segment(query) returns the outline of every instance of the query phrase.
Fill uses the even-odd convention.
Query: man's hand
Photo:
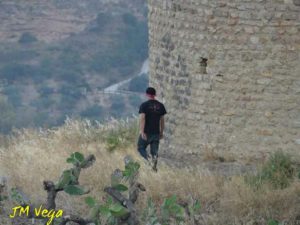
[[[164,136],[162,131],[159,136],[160,139],[163,139]]]
[[[160,135],[159,136],[161,140],[163,137],[164,126],[165,126],[164,116],[161,116],[160,121]]]
[[[143,132],[139,133],[141,134],[142,139],[147,140],[147,135]]]

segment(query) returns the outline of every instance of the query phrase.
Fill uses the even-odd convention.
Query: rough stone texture
[[[169,113],[166,119],[166,137],[162,144],[161,149],[175,153],[203,153],[205,149],[212,149],[219,153],[233,153],[238,156],[263,154],[281,150],[298,154],[300,147],[300,5],[299,0],[232,0],[228,1],[212,0],[149,0],[150,64],[150,84],[158,89],[160,99],[165,103]],[[207,58],[207,75],[203,69],[202,58]]]

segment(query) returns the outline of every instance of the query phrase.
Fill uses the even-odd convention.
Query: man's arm
[[[165,123],[164,116],[161,116],[160,119],[160,137],[162,140],[163,136],[163,130],[164,132]]]
[[[147,138],[147,137],[144,131],[145,125],[145,113],[140,113],[140,132],[141,136],[145,141]]]

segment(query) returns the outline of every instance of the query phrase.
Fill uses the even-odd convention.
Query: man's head
[[[155,98],[156,94],[156,90],[152,87],[148,87],[146,90],[146,94],[148,98]]]

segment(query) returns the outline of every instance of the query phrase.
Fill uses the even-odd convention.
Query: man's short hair
[[[148,87],[146,90],[146,94],[155,96],[156,94],[156,90],[152,87]]]

